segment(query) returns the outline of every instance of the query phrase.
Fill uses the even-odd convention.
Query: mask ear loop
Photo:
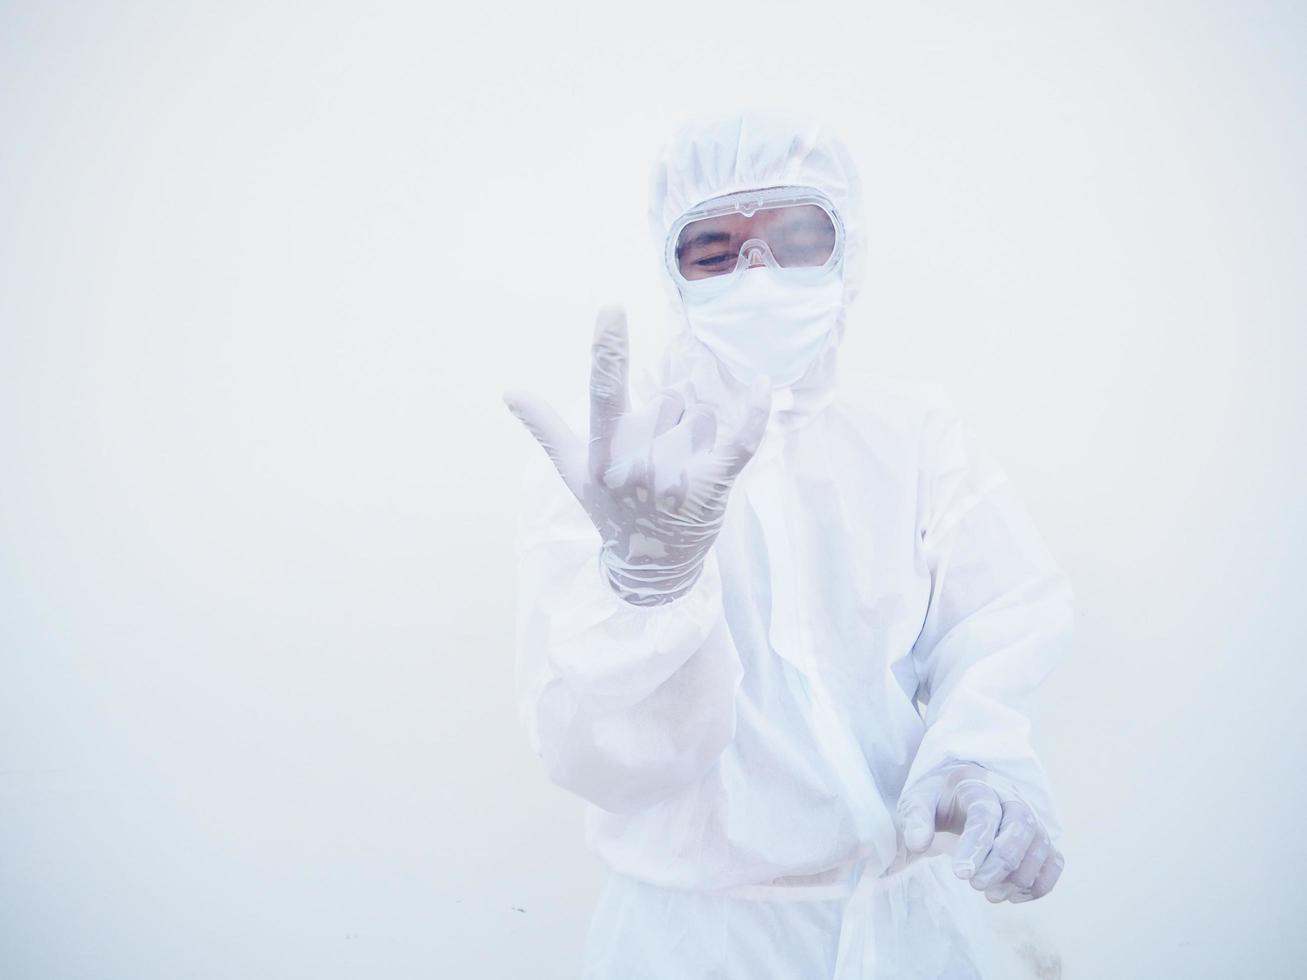
[[[739,254],[734,272],[738,274],[753,266],[756,260],[760,259],[762,264],[773,269],[780,268],[766,242],[760,239],[753,238],[745,241],[740,247]]]

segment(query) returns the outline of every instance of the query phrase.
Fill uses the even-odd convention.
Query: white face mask
[[[768,374],[774,387],[786,386],[798,380],[822,351],[843,312],[843,280],[837,268],[814,281],[810,275],[794,275],[792,270],[761,266],[744,270],[725,288],[699,294],[689,290],[682,296],[691,334],[709,348],[722,364],[739,381],[748,385],[758,374]]]

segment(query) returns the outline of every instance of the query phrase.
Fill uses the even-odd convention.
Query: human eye
[[[726,267],[735,256],[728,252],[720,252],[700,258],[694,261],[694,265],[699,268],[710,271],[718,270]]]

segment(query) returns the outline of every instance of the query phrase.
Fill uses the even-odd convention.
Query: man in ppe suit
[[[525,484],[519,559],[518,685],[521,717],[552,781],[587,800],[587,842],[611,870],[585,944],[587,978],[954,978],[999,976],[968,916],[975,902],[1023,902],[1047,894],[1062,871],[1057,815],[1030,740],[1024,702],[1049,669],[1071,620],[1069,588],[1000,472],[940,393],[876,377],[835,379],[846,308],[859,286],[864,239],[857,174],[842,144],[818,124],[748,114],[682,129],[655,167],[650,212],[674,308],[672,337],[655,370],[632,390],[625,319],[620,309],[601,310],[594,336],[588,418],[566,420],[537,398],[511,391],[506,402],[544,449]]]

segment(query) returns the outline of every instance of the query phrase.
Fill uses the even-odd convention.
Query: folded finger
[[[1019,891],[1009,878],[994,885],[985,890],[985,898],[990,902],[996,904],[1012,898]]]
[[[1034,841],[1017,869],[1008,879],[1020,892],[1029,892],[1043,866],[1052,852],[1052,847],[1046,835],[1039,834]]]
[[[979,867],[971,881],[973,887],[983,891],[1003,881],[1017,870],[1037,835],[1038,823],[1033,813],[1027,805],[1017,800],[1002,804],[1002,816],[999,830],[990,853]]]
[[[899,805],[899,817],[902,828],[904,844],[911,853],[922,853],[929,848],[934,838],[935,830],[935,814],[937,803],[937,796],[932,794],[907,798]]]
[[[964,879],[971,879],[981,866],[993,847],[1001,819],[1002,812],[997,796],[974,799],[967,808],[964,827],[956,847],[953,866],[955,874]]]
[[[1030,890],[1031,899],[1037,899],[1047,894],[1056,884],[1064,868],[1064,860],[1061,854],[1055,851],[1047,859],[1037,876]]]
[[[715,441],[717,429],[717,419],[715,414],[708,405],[699,404],[687,410],[679,424],[687,427],[690,435],[690,452],[700,452],[713,446]]]
[[[686,406],[680,395],[670,388],[657,393],[638,409],[628,413],[620,422],[614,448],[615,455],[637,452],[647,454],[650,445],[658,436],[671,429],[681,418]]]
[[[708,460],[696,457],[696,453],[711,444],[716,426],[715,416],[707,406],[697,405],[687,409],[677,424],[654,440],[651,452],[656,491],[663,508],[673,510],[691,503],[694,515],[702,516],[712,511],[722,491],[722,486]]]

